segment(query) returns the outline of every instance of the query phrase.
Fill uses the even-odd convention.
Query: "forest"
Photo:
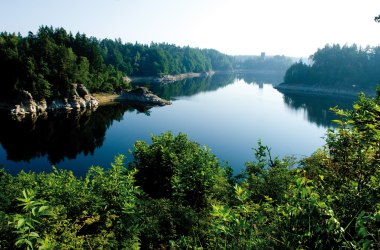
[[[128,163],[124,155],[117,155],[110,168],[92,166],[84,176],[76,176],[69,170],[58,169],[53,166],[50,172],[20,172],[15,176],[0,169],[0,249],[221,249],[380,249],[380,90],[375,98],[370,98],[361,94],[351,110],[332,109],[341,118],[334,121],[339,127],[327,131],[324,147],[309,156],[299,160],[292,157],[279,158],[271,155],[271,149],[260,141],[253,151],[254,160],[246,163],[243,171],[236,175],[232,175],[232,169],[214,156],[207,147],[190,140],[182,133],[175,135],[170,132],[152,136],[152,142],[137,141],[131,153],[132,159]]]
[[[19,34],[13,34],[5,32],[0,33],[0,73],[2,77],[0,85],[0,98],[5,99],[14,98],[21,89],[29,92],[38,100],[43,99],[62,98],[69,96],[73,88],[72,83],[82,83],[92,92],[116,92],[129,87],[122,77],[133,75],[156,76],[189,72],[204,72],[214,70],[231,70],[233,66],[233,58],[212,49],[202,49],[186,47],[179,47],[175,45],[151,43],[151,45],[124,43],[119,39],[112,40],[108,39],[101,40],[78,33],[74,35],[62,28],[56,28],[45,26],[41,26],[35,35],[31,31],[25,38]]]
[[[287,70],[284,79],[284,84],[316,85],[331,89],[335,88],[346,89],[354,88],[363,91],[369,92],[373,91],[380,82],[380,46],[374,47],[359,47],[355,44],[350,46],[346,45],[342,46],[335,44],[333,45],[327,45],[313,54],[310,58],[312,64],[307,64],[301,61],[294,64]]]

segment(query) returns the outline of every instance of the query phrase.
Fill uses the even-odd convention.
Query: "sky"
[[[28,31],[35,33],[41,25],[61,27],[75,34],[79,31],[89,36],[114,39],[119,38],[124,42],[141,43],[162,42],[184,46],[215,49],[230,55],[257,55],[264,51],[267,55],[282,55],[306,58],[327,44],[351,44],[376,46],[380,45],[380,23],[374,22],[374,17],[380,14],[380,0],[0,0],[0,31],[19,32],[23,35],[27,35]]]

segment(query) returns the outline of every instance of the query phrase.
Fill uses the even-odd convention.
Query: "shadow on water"
[[[333,107],[337,107],[340,109],[351,109],[354,102],[357,98],[343,98],[327,96],[325,97],[319,96],[296,94],[285,93],[283,98],[284,102],[290,109],[298,111],[303,110],[305,113],[305,117],[309,122],[317,124],[319,126],[326,127],[337,127],[336,123],[331,121],[340,118],[329,109]]]
[[[149,117],[151,107],[142,105],[128,104],[114,104],[116,105],[101,106],[94,112],[77,112],[52,114],[36,117],[28,116],[21,120],[15,120],[6,111],[0,111],[0,143],[5,151],[5,155],[0,155],[0,165],[6,161],[19,162],[29,162],[36,158],[45,157],[51,165],[55,165],[67,159],[75,159],[80,154],[89,155],[93,155],[95,150],[104,144],[107,129],[111,127],[114,121],[118,121],[122,120],[125,112],[134,112],[143,113]],[[211,77],[187,79],[169,84],[146,84],[151,88],[153,92],[166,99],[172,99],[178,96],[190,96],[202,92],[213,91],[232,83],[234,80],[234,75],[226,75],[215,75]]]
[[[110,106],[101,106],[94,112],[84,112],[80,113],[74,112],[70,113],[42,116],[35,118],[29,116],[21,121],[14,120],[11,116],[3,112],[0,114],[2,122],[0,124],[0,142],[7,154],[7,160],[16,162],[23,161],[29,161],[37,157],[46,157],[51,164],[57,164],[66,158],[71,159],[75,159],[78,154],[84,153],[84,155],[93,154],[96,148],[102,147],[105,138],[106,130],[112,125],[115,120],[119,121],[123,118],[123,114],[128,110],[132,111],[136,109],[130,106],[122,105],[114,105]],[[149,111],[143,108],[137,108],[141,112],[148,113]]]

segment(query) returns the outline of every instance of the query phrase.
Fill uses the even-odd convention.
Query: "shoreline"
[[[355,89],[348,90],[346,89],[327,89],[322,87],[314,86],[309,86],[294,84],[284,84],[282,83],[273,87],[282,93],[288,93],[301,94],[317,96],[326,96],[337,97],[337,96],[341,97],[354,98],[358,97],[359,93],[362,92],[367,96],[371,96],[375,95],[375,91],[371,92],[363,90]]]
[[[173,83],[171,82],[179,81],[185,79],[199,77],[206,77],[215,74],[215,72],[213,71],[207,71],[209,72],[196,73],[192,72],[173,75],[155,76],[125,76],[124,79],[125,80],[129,82],[136,83],[148,82],[163,83]]]

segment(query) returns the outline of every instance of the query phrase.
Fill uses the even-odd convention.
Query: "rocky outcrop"
[[[154,94],[145,87],[139,87],[135,89],[122,94],[118,99],[120,100],[132,102],[145,103],[143,104],[157,105],[162,106],[171,104],[171,102],[167,100],[161,98]]]
[[[53,111],[64,110],[62,111],[81,110],[89,109],[93,110],[97,108],[99,104],[95,97],[93,97],[83,84],[73,84],[72,94],[70,97],[61,99],[54,99],[48,104],[46,100],[44,99],[39,102],[35,101],[30,93],[26,91],[21,91],[19,104],[16,104],[11,110],[11,114],[15,116],[23,116],[27,114],[32,114],[48,112]]]

